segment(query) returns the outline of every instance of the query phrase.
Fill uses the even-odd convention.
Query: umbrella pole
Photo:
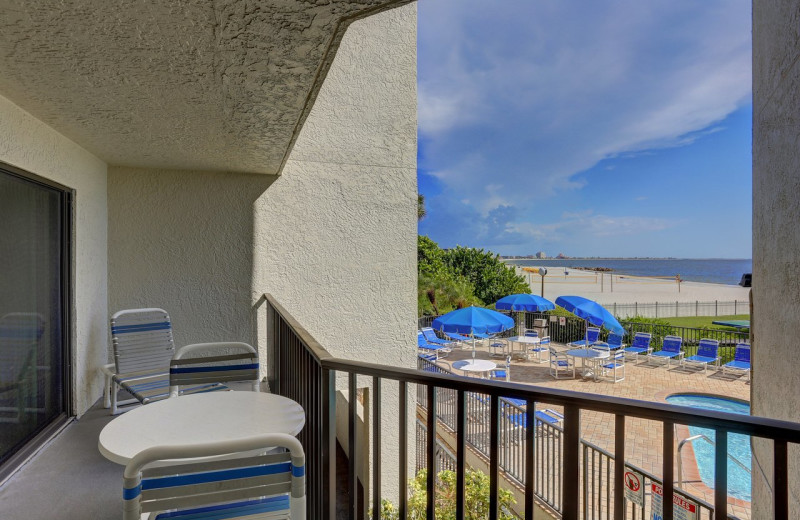
[[[475,361],[476,356],[476,352],[475,339],[474,332],[471,332],[472,342],[472,354],[473,364]]]

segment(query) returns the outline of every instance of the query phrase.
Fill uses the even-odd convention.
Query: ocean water
[[[701,282],[725,284],[738,284],[743,273],[752,273],[752,259],[566,259],[562,260],[550,259],[506,259],[505,263],[523,266],[546,266],[579,268],[598,267],[604,267],[612,269],[615,274],[622,274],[651,277],[660,276],[674,276],[679,274],[683,280]]]

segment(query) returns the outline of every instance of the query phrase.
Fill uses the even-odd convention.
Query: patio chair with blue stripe
[[[570,346],[588,348],[598,341],[600,332],[600,328],[596,327],[588,327],[585,336],[579,340],[574,341],[569,343]]]
[[[625,347],[625,344],[623,342],[623,336],[619,334],[613,333],[609,333],[607,340],[604,342],[598,341],[593,344],[592,347],[603,347],[609,350],[615,350],[620,349]]]
[[[684,358],[683,363],[685,365],[687,364],[703,366],[704,372],[707,373],[708,365],[712,363],[719,367],[720,359],[718,354],[719,348],[719,340],[705,338],[700,340],[697,352],[695,355]]]
[[[559,375],[563,372],[567,374],[571,371],[573,380],[576,376],[576,368],[570,357],[563,353],[560,353],[551,347],[549,350],[549,367],[550,375],[556,379],[559,379]]]
[[[650,354],[648,358],[654,361],[664,361],[668,368],[673,358],[677,358],[679,362],[683,357],[685,353],[681,350],[682,342],[682,337],[670,335],[664,337],[661,350]]]
[[[632,345],[629,347],[623,348],[622,352],[624,352],[626,358],[634,357],[636,360],[641,354],[648,355],[652,352],[652,347],[650,346],[653,334],[645,332],[636,332],[634,336]]]
[[[540,339],[539,344],[531,347],[528,350],[534,354],[534,360],[538,363],[542,363],[546,361],[543,357],[543,353],[549,353],[550,345],[551,343],[550,336],[545,336]]]
[[[157,308],[145,308],[119,311],[111,317],[111,334],[114,357],[114,372],[111,377],[111,413],[115,415],[126,410],[120,406],[140,403],[144,404],[167,398],[169,394],[169,365],[175,351],[170,318],[165,310]],[[118,403],[119,387],[133,395],[133,399]]]
[[[602,376],[607,378],[614,383],[619,382],[625,379],[625,354],[621,351],[617,351],[612,355],[611,359],[603,362],[600,366]]]
[[[242,382],[248,381],[252,391],[260,391],[258,353],[251,345],[239,342],[217,342],[186,345],[178,349],[170,363],[169,377],[170,397],[232,389],[225,383]]]
[[[446,347],[451,347],[452,341],[445,340],[438,337],[432,327],[425,327],[420,329],[426,341],[431,344],[435,344],[440,345]]]
[[[296,438],[289,435],[272,433],[237,441],[228,441],[188,446],[162,446],[150,448],[139,453],[125,467],[123,478],[123,520],[140,520],[145,513],[154,513],[148,517],[157,520],[213,520],[279,518],[306,519],[305,458],[302,446]],[[275,447],[286,448],[286,452],[262,454]]]
[[[751,367],[751,346],[745,343],[740,343],[735,346],[734,360],[726,363],[721,366],[720,369],[723,373],[730,371],[741,374],[742,373],[750,373]]]

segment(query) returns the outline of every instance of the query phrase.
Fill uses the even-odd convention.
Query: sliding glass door
[[[69,342],[68,323],[70,194],[56,185],[0,164],[0,468],[40,433],[68,413],[69,380],[67,367],[69,359]]]

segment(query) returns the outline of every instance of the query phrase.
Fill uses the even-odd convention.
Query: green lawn
[[[738,314],[740,315],[716,316],[682,317],[664,318],[660,318],[672,325],[681,327],[702,328],[709,328],[735,331],[739,329],[712,324],[713,321],[744,320],[749,320],[750,318],[749,314]]]

